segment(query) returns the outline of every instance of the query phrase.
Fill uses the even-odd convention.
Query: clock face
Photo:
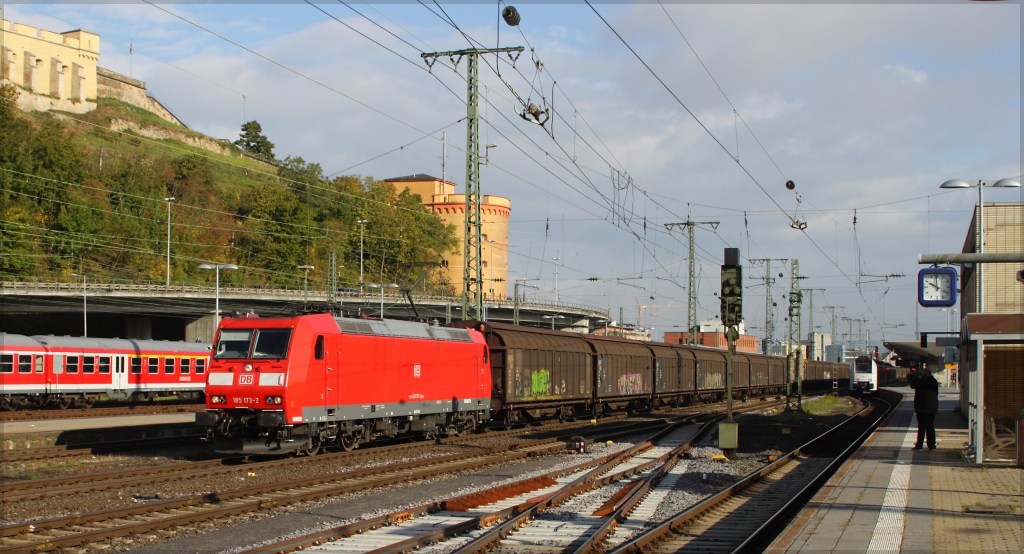
[[[955,305],[957,298],[957,278],[956,269],[946,267],[944,268],[924,268],[919,273],[919,302],[922,306],[929,307],[950,306]]]
[[[934,273],[923,276],[923,280],[924,288],[922,292],[922,298],[926,300],[937,301],[950,299],[952,295],[952,281],[951,276],[947,273]]]

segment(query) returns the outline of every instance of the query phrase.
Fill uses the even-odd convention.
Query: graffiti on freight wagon
[[[547,400],[560,398],[568,391],[564,380],[560,383],[552,383],[550,370],[544,369],[539,369],[530,372],[526,376],[518,370],[515,372],[514,387],[515,395],[521,400]]]
[[[618,384],[619,394],[626,395],[634,395],[644,393],[642,375],[638,373],[634,374],[624,374],[619,377]]]

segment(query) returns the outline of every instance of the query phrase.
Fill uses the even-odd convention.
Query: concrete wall
[[[148,111],[173,124],[184,126],[186,125],[156,100],[148,95],[145,82],[137,80],[104,68],[96,67],[97,88],[99,96],[114,98]]]

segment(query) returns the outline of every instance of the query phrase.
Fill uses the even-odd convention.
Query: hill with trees
[[[209,138],[169,123],[114,99],[98,98],[99,109],[84,115],[18,111],[14,85],[0,87],[0,280],[68,281],[72,272],[98,282],[165,283],[168,217],[170,207],[171,285],[210,283],[210,272],[197,269],[200,263],[234,263],[241,270],[221,273],[222,284],[295,286],[303,277],[298,265],[316,266],[309,276],[310,288],[324,289],[331,252],[336,252],[340,288],[358,282],[360,255],[360,220],[366,220],[364,258],[367,282],[401,282],[409,273],[409,264],[438,261],[458,246],[453,227],[445,225],[421,203],[419,197],[367,176],[326,177],[320,165],[295,156],[276,161],[271,143],[256,120],[243,124],[238,141],[217,152],[194,145]],[[119,132],[109,128],[112,121],[127,122]],[[165,126],[163,135],[148,132]]]

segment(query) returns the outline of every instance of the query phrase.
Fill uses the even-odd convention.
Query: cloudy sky
[[[528,279],[530,297],[554,299],[556,275],[559,301],[603,308],[633,324],[642,305],[643,326],[657,325],[656,336],[686,322],[687,250],[686,230],[665,228],[670,222],[718,222],[696,228],[699,319],[712,319],[718,311],[719,268],[725,247],[740,248],[745,268],[745,315],[749,334],[764,335],[765,265],[750,259],[773,259],[776,338],[785,332],[783,295],[789,295],[790,260],[798,260],[803,287],[814,289],[814,325],[829,333],[832,305],[838,318],[857,320],[872,339],[912,339],[918,330],[945,331],[948,313],[916,307],[917,254],[960,252],[977,197],[976,190],[939,190],[945,179],[994,180],[1021,175],[1020,2],[948,2],[850,5],[829,3],[718,5],[672,1],[619,2],[513,3],[522,17],[518,28],[501,22],[499,2],[319,2],[267,3],[5,3],[4,18],[59,32],[79,28],[101,34],[101,66],[145,81],[153,95],[193,128],[214,137],[235,139],[243,121],[258,119],[280,157],[299,156],[322,165],[326,172],[389,178],[415,173],[442,174],[442,130],[448,134],[446,176],[461,188],[465,179],[465,59],[455,69],[445,56],[429,71],[419,54],[482,47],[526,47],[514,65],[504,53],[481,58],[481,140],[497,145],[482,172],[482,193],[510,197],[513,206],[508,261],[510,276]],[[518,113],[531,102],[551,113],[543,126],[524,120]],[[1022,201],[1021,189],[986,189],[985,201]],[[846,333],[850,324],[840,319],[838,333]]]

